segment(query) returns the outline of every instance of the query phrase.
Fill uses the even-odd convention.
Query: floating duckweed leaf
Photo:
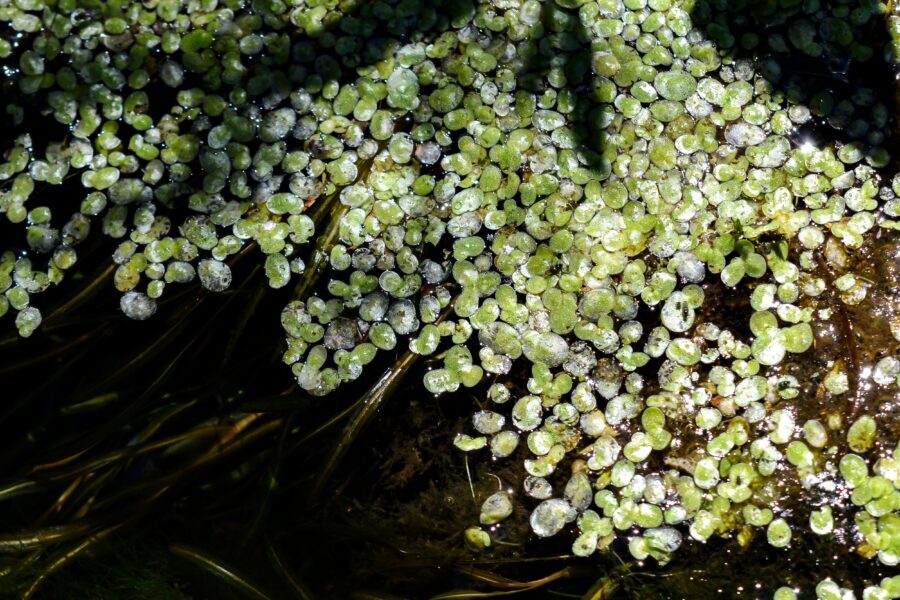
[[[28,307],[22,308],[16,316],[15,323],[21,337],[30,337],[35,330],[40,326],[42,320],[42,316],[39,310],[29,305]]]
[[[480,519],[481,524],[486,525],[493,525],[509,517],[513,510],[512,502],[508,494],[504,492],[498,492],[488,497],[482,505]]]
[[[830,372],[826,376],[823,381],[824,387],[831,393],[835,395],[843,394],[849,392],[849,379],[841,361],[838,361]]]
[[[831,533],[834,527],[834,523],[831,508],[826,506],[820,510],[812,511],[810,515],[810,529],[815,533],[819,535],[825,535]]]
[[[483,434],[494,434],[500,432],[505,423],[505,417],[501,414],[489,411],[481,411],[474,414],[472,418],[473,425],[476,430]]]
[[[797,596],[795,590],[791,588],[783,586],[777,589],[774,594],[773,600],[796,600]]]
[[[816,448],[823,448],[827,443],[828,438],[826,430],[822,423],[816,420],[811,420],[804,423],[803,430],[804,437],[807,443]]]
[[[120,306],[123,313],[130,318],[137,320],[145,320],[149,318],[156,312],[157,306],[155,301],[143,294],[131,291],[124,294],[120,300]]]
[[[468,527],[464,533],[467,546],[475,551],[481,551],[491,546],[491,539],[489,534],[478,527]]]
[[[563,363],[569,352],[569,348],[567,343],[564,338],[557,334],[549,332],[541,334],[533,331],[526,334],[522,347],[524,355],[533,362],[545,364],[550,367],[558,366]]]
[[[712,458],[705,458],[700,460],[694,468],[694,480],[698,487],[705,489],[713,488],[719,480],[719,473],[718,462]]]
[[[772,521],[767,527],[766,535],[769,544],[777,548],[782,548],[789,545],[792,536],[790,527],[783,518],[779,518]]]
[[[699,541],[705,541],[713,534],[717,526],[717,518],[707,510],[702,510],[697,512],[691,525],[689,531],[692,538]]]
[[[487,443],[487,437],[480,436],[473,438],[465,434],[458,434],[453,442],[454,446],[463,451],[468,452],[481,449],[485,447]]]
[[[435,369],[425,374],[423,382],[427,390],[434,394],[438,394],[456,391],[459,387],[460,383],[458,375],[453,371],[446,369]]]
[[[532,530],[538,537],[549,537],[555,535],[564,528],[566,524],[575,520],[577,514],[575,510],[566,500],[560,499],[549,499],[540,503],[534,510],[531,515],[530,520]]]
[[[696,422],[697,426],[706,429],[712,429],[720,423],[722,419],[722,415],[720,411],[713,407],[704,407],[699,410],[696,417]]]
[[[812,466],[814,460],[814,456],[807,446],[801,441],[794,440],[788,446],[785,454],[788,461],[795,466],[799,468],[804,468]]]
[[[782,331],[782,336],[785,347],[789,352],[796,353],[803,353],[812,346],[814,337],[812,329],[810,325],[806,323],[800,323]]]
[[[491,439],[490,445],[493,455],[500,458],[510,456],[515,450],[518,444],[519,436],[517,433],[510,431],[501,431]]]
[[[232,279],[231,271],[227,264],[217,260],[204,260],[199,263],[197,271],[201,282],[204,287],[215,292],[220,292],[230,287]]]
[[[751,350],[755,358],[763,365],[775,365],[781,362],[784,357],[787,350],[784,343],[784,336],[781,330],[775,329],[770,329],[765,331],[756,338],[751,346]]]
[[[664,326],[670,331],[679,333],[687,331],[693,323],[694,317],[694,310],[685,295],[681,292],[674,292],[666,301],[661,311],[661,320]]]
[[[654,86],[662,97],[674,101],[684,101],[694,92],[697,86],[697,82],[689,73],[681,71],[667,71],[658,74],[655,79]]]
[[[847,440],[848,444],[853,451],[862,453],[870,449],[874,443],[876,432],[876,422],[871,416],[865,415],[855,421],[850,427],[847,433]]]
[[[666,352],[666,356],[679,364],[687,366],[695,364],[700,361],[701,355],[701,350],[694,342],[686,338],[675,338],[667,347]]]
[[[888,356],[878,361],[875,366],[872,372],[872,379],[877,383],[883,385],[890,385],[896,382],[900,374],[900,360],[892,356]]]

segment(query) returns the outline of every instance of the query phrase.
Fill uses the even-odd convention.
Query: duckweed
[[[778,518],[769,523],[766,532],[766,536],[769,544],[777,548],[781,548],[786,547],[790,543],[792,535],[790,527],[783,518]]]
[[[442,6],[369,3],[345,20],[336,4],[161,3],[142,12],[100,3],[75,24],[61,3],[13,3],[0,16],[20,37],[16,47],[0,44],[0,58],[13,83],[6,113],[16,129],[0,161],[0,212],[23,235],[0,258],[0,318],[8,312],[23,338],[41,330],[40,296],[77,269],[77,246],[96,232],[121,241],[113,256],[121,311],[132,320],[152,319],[167,291],[195,280],[212,293],[232,288],[235,262],[253,245],[272,289],[294,288],[280,319],[288,340],[284,360],[302,390],[323,396],[362,376],[378,355],[406,348],[430,361],[422,386],[435,397],[465,388],[490,402],[452,442],[460,451],[522,462],[531,529],[539,538],[578,528],[572,553],[587,557],[627,531],[632,556],[665,563],[686,539],[757,535],[782,549],[804,528],[825,536],[837,527],[830,507],[819,507],[803,519],[762,504],[779,473],[809,481],[828,475],[830,455],[857,511],[851,527],[863,554],[890,566],[898,563],[896,456],[887,459],[883,414],[859,414],[842,438],[829,420],[808,420],[798,409],[802,386],[790,370],[817,342],[813,322],[831,301],[858,306],[872,291],[865,277],[842,272],[846,254],[897,228],[899,177],[885,181],[887,110],[871,90],[858,90],[851,100],[774,88],[766,77],[778,64],[734,60],[726,50],[760,40],[694,22],[692,1],[621,2],[557,3],[544,25],[540,2],[474,3],[468,12],[449,19]],[[852,31],[875,10],[818,29],[802,18],[772,45],[810,56],[873,53]],[[796,139],[796,130],[815,118],[841,123],[853,141],[820,147]],[[822,395],[853,398],[859,388],[845,356],[832,362],[821,382]],[[479,523],[499,527],[513,512],[513,497],[500,491],[482,502]],[[871,381],[897,392],[900,360],[891,354],[870,365]],[[719,314],[721,297],[746,298],[752,312],[736,326]],[[23,116],[34,104],[54,122],[45,135],[24,133]],[[66,180],[76,191],[71,215],[43,195]],[[484,551],[492,542],[485,530],[472,526],[464,535],[468,546]],[[815,590],[820,598],[840,597],[841,587],[828,581]],[[577,455],[583,468],[559,479]],[[140,91],[150,85],[173,89],[160,95]],[[398,31],[399,24],[416,22],[419,32]],[[872,112],[873,129],[855,113]]]

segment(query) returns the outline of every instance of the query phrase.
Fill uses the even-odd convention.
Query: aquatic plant
[[[230,261],[248,251],[257,256],[272,289],[295,287],[280,319],[287,338],[283,359],[303,391],[322,397],[363,376],[381,353],[404,352],[401,366],[430,357],[422,385],[433,396],[472,388],[484,402],[452,443],[462,452],[521,464],[525,501],[502,490],[486,497],[466,540],[483,549],[519,501],[527,503],[535,536],[573,535],[572,554],[586,557],[623,539],[634,559],[667,562],[684,542],[733,536],[742,546],[761,536],[774,548],[788,547],[796,536],[842,534],[859,540],[857,552],[892,567],[900,561],[900,448],[891,414],[865,402],[870,389],[895,397],[900,383],[900,308],[888,305],[879,318],[891,333],[869,364],[861,364],[845,313],[885,285],[852,268],[854,252],[879,239],[897,239],[900,175],[888,172],[891,110],[876,90],[860,86],[845,98],[827,89],[805,89],[782,63],[793,54],[864,62],[899,43],[898,18],[877,2],[773,2],[738,15],[743,3],[663,0],[408,2],[157,1],[141,3],[24,0],[0,3],[0,16],[13,33],[0,40],[7,124],[15,132],[0,165],[0,210],[17,235],[0,259],[0,310],[26,338],[41,327],[40,295],[63,281],[94,229],[119,242],[112,255],[121,311],[134,320],[152,319],[168,290],[197,281],[208,290],[222,293],[235,285]],[[845,351],[816,374],[792,366],[808,359],[828,320],[838,323]],[[844,137],[829,145],[808,133],[824,123]],[[781,27],[763,43],[753,24]],[[726,296],[744,303],[725,319]],[[852,513],[832,511],[835,498],[852,504]],[[847,411],[813,406],[820,397]],[[395,371],[374,388],[396,386]],[[352,427],[362,427],[373,413],[362,412]],[[897,261],[900,245],[881,245]],[[893,38],[878,38],[885,21]]]

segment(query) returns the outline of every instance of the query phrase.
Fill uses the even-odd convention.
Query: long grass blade
[[[504,591],[494,591],[488,592],[473,590],[455,590],[434,596],[429,600],[464,600],[480,598],[486,598],[510,595],[535,590],[560,579],[571,577],[576,572],[571,568],[567,567],[540,579],[529,582],[524,582],[521,586],[514,589],[508,589]]]
[[[322,234],[317,237],[309,262],[297,287],[293,290],[292,297],[296,299],[305,299],[327,265],[330,250],[339,233],[340,222],[348,211],[350,207],[336,203],[343,188],[339,188],[327,197],[321,200],[316,201],[308,208],[307,215],[314,221],[317,231],[325,220],[325,216],[329,217]],[[375,158],[369,158],[359,164],[359,170],[356,181],[362,181],[367,177]]]
[[[482,583],[498,589],[517,589],[530,586],[530,582],[523,582],[510,579],[489,571],[469,566],[457,566],[454,570],[477,582]]]
[[[256,584],[252,583],[244,576],[210,555],[190,546],[179,544],[171,544],[168,549],[172,554],[202,568],[207,572],[215,576],[243,596],[255,600],[270,600],[273,598],[262,591]]]
[[[51,575],[70,562],[85,550],[108,536],[123,525],[119,524],[108,528],[98,532],[85,539],[70,550],[66,551],[52,561],[38,576],[25,591],[22,596],[22,600],[27,600],[33,596],[44,581]]]
[[[49,313],[43,322],[43,326],[52,326],[61,316],[66,314],[86,301],[103,285],[111,278],[115,270],[118,266],[111,262],[89,278],[89,283],[76,294],[70,298],[63,304]]]
[[[606,577],[602,577],[582,596],[581,600],[607,600],[612,597],[618,589],[620,585],[618,578]]]
[[[311,498],[318,496],[343,458],[350,446],[360,433],[374,416],[386,398],[394,392],[418,357],[415,353],[407,350],[381,377],[366,393],[363,397],[361,406],[348,425],[334,447],[325,464],[321,470],[314,485]]]
[[[45,490],[37,481],[27,480],[23,480],[10,483],[0,487],[0,502],[10,499],[30,494],[40,493]]]
[[[78,521],[69,524],[18,534],[0,536],[0,554],[15,554],[28,552],[51,544],[71,539],[90,531],[91,524],[84,521]]]
[[[281,575],[288,587],[299,600],[316,600],[316,598],[310,589],[288,569],[277,552],[270,540],[266,540],[266,547],[267,555],[277,572]]]
[[[278,419],[259,423],[253,427],[248,427],[249,423],[263,415],[250,415],[250,421],[246,420],[234,426],[229,434],[218,440],[203,454],[192,462],[176,470],[157,477],[137,482],[120,490],[96,504],[97,510],[104,509],[132,496],[142,498],[152,495],[164,495],[174,485],[188,475],[225,459],[256,441],[269,435],[279,428],[282,421]]]

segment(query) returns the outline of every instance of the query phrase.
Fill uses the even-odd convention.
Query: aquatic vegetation
[[[875,600],[885,598],[893,598],[900,595],[900,579],[893,577],[882,580],[879,585],[868,586],[862,592],[862,600]],[[814,589],[817,600],[838,600],[855,597],[852,589],[844,588],[830,578],[820,582]],[[797,590],[785,586],[778,589],[774,595],[774,600],[794,600],[798,597]]]
[[[0,41],[11,138],[0,165],[0,211],[18,236],[0,258],[0,312],[27,338],[41,328],[40,295],[63,281],[94,232],[120,242],[111,254],[122,313],[135,320],[154,319],[170,289],[197,281],[211,292],[227,292],[236,284],[232,261],[252,250],[273,289],[293,288],[279,319],[287,339],[282,358],[303,391],[323,397],[368,374],[367,366],[386,353],[430,357],[422,385],[433,396],[471,389],[483,403],[451,444],[471,460],[512,461],[522,469],[521,494],[502,490],[482,499],[464,543],[483,550],[520,502],[528,506],[530,528],[537,537],[572,536],[572,553],[583,558],[623,541],[634,559],[667,562],[685,544],[732,536],[743,547],[758,537],[778,550],[809,534],[853,538],[858,553],[890,567],[900,563],[900,449],[891,411],[867,405],[864,387],[897,397],[900,386],[900,308],[884,307],[890,342],[862,365],[847,315],[882,291],[851,259],[874,240],[895,240],[900,206],[900,175],[888,172],[890,108],[874,89],[859,87],[845,98],[830,89],[804,89],[779,59],[795,55],[865,61],[900,44],[900,18],[876,2],[762,3],[741,18],[732,18],[743,3],[691,0],[308,3],[213,1],[90,4],[30,1],[0,4],[0,17],[16,34]],[[828,321],[839,324],[847,352],[832,354],[822,374],[796,368],[822,345]],[[822,123],[842,133],[834,143],[803,136]],[[783,29],[762,41],[750,25],[770,20]],[[815,590],[820,598],[843,597],[839,584],[828,581]],[[892,37],[876,48],[871,32],[886,21]],[[865,597],[898,597],[893,579]],[[731,312],[723,297],[744,303]]]

